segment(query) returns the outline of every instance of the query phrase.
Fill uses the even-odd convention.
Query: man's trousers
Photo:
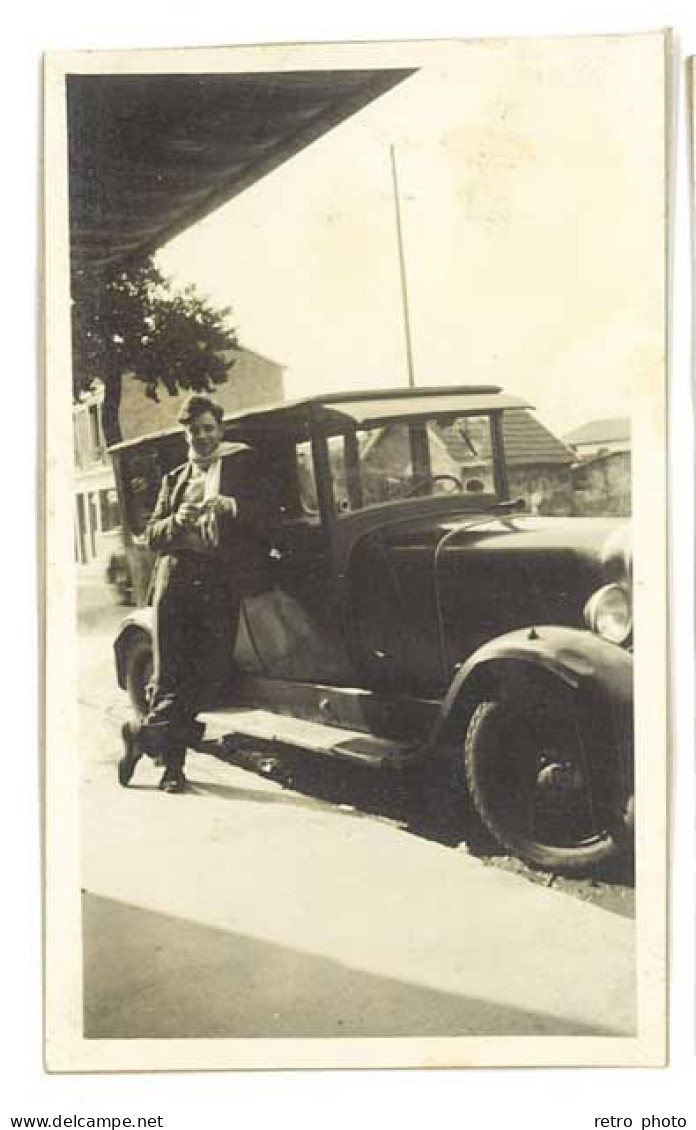
[[[219,704],[229,697],[235,670],[233,656],[238,623],[240,602],[238,593],[228,580],[226,564],[213,560],[192,560],[173,570],[167,581],[156,588],[154,604],[154,667],[149,710],[138,729],[138,740],[142,751],[163,759],[169,768],[176,769],[183,765],[186,749],[202,737],[203,727],[194,720],[198,710]]]

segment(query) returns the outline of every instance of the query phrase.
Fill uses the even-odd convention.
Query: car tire
[[[126,688],[136,715],[142,718],[147,712],[150,695],[150,687],[153,671],[153,652],[151,639],[143,633],[139,633],[130,646],[126,660]]]
[[[610,805],[605,796],[597,806],[587,781],[587,755],[576,713],[569,702],[555,702],[540,698],[523,702],[513,699],[494,699],[480,703],[470,718],[464,745],[465,780],[470,799],[484,824],[503,847],[532,867],[564,874],[579,875],[594,871],[623,851],[611,830]]]

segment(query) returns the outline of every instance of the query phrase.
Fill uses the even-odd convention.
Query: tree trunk
[[[122,438],[119,415],[122,386],[122,374],[114,372],[104,382],[104,398],[102,406],[102,426],[106,442],[108,446],[121,442]]]

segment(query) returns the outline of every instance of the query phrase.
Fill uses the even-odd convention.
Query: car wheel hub
[[[536,786],[541,792],[561,794],[565,796],[578,794],[582,792],[585,784],[583,774],[575,762],[567,760],[561,761],[552,754],[545,754],[540,757],[537,764],[536,777]]]

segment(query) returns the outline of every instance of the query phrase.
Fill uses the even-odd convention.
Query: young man
[[[159,552],[154,591],[154,671],[150,708],[145,718],[137,723],[125,722],[122,731],[125,752],[118,765],[118,781],[127,787],[143,752],[163,760],[166,768],[159,787],[170,794],[185,791],[187,784],[183,771],[186,748],[201,738],[203,727],[194,720],[198,710],[223,698],[234,674],[233,654],[241,596],[267,588],[269,541],[274,511],[255,452],[245,444],[223,442],[222,408],[208,396],[194,393],[185,401],[179,416],[189,444],[188,461],[164,477],[158,500],[145,532],[146,545]]]

